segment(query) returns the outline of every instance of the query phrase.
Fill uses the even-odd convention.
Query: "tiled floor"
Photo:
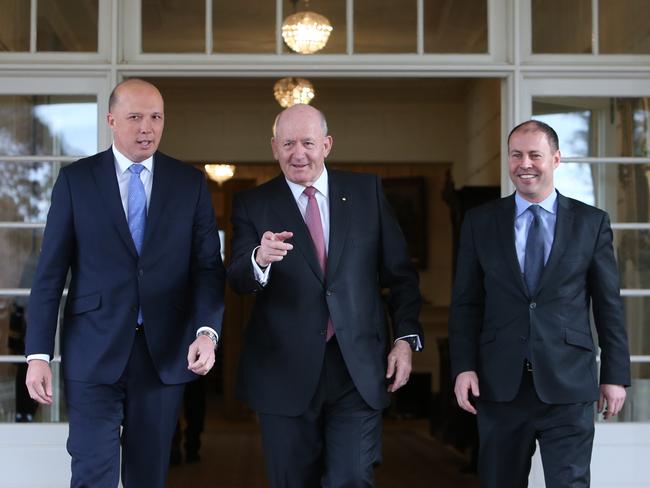
[[[384,463],[377,469],[376,488],[426,487],[447,488],[479,488],[478,478],[460,472],[467,462],[462,456],[429,436],[426,421],[387,421],[384,426],[383,447]],[[258,430],[255,422],[224,422],[209,419],[202,439],[201,462],[192,464],[183,464],[171,468],[168,488],[179,488],[203,486],[226,488],[266,488],[264,467]]]

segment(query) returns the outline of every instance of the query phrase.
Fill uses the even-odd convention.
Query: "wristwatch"
[[[218,340],[216,334],[209,330],[202,330],[196,334],[196,338],[203,335],[207,336],[212,340],[214,348],[216,349]]]

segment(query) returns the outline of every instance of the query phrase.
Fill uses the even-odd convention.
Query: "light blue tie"
[[[128,189],[128,202],[127,206],[128,212],[128,223],[131,235],[137,251],[140,256],[142,246],[146,221],[146,204],[147,202],[145,190],[140,175],[144,168],[143,164],[133,164],[128,168],[131,173]],[[138,306],[138,316],[137,320],[138,324],[143,324],[142,308]]]
[[[144,168],[143,164],[133,164],[128,168],[131,173],[128,189],[128,222],[130,231],[138,254],[140,254],[143,240],[146,221],[146,195],[140,175]]]

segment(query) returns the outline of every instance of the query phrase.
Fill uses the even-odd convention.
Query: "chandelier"
[[[294,51],[303,54],[312,54],[322,49],[326,44],[333,28],[327,18],[317,13],[309,11],[301,11],[288,16],[284,21],[282,25],[282,36],[286,44]],[[292,0],[295,11],[298,0]],[[308,0],[305,1],[306,7],[309,8]]]
[[[286,108],[296,104],[309,104],[315,96],[315,91],[311,82],[308,79],[288,77],[289,78],[282,78],[276,82],[273,89],[275,98],[282,107]]]
[[[204,168],[210,179],[218,183],[220,186],[226,181],[233,177],[235,173],[235,166],[230,164],[205,164]]]

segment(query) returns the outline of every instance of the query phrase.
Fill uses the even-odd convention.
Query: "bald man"
[[[276,121],[271,149],[283,173],[266,184],[236,196],[233,208],[233,257],[229,271],[229,281],[237,292],[257,294],[240,366],[239,394],[259,415],[270,486],[274,488],[365,487],[373,485],[373,468],[381,460],[381,413],[389,403],[389,395],[408,382],[412,350],[421,349],[422,332],[418,320],[420,301],[417,275],[410,263],[401,230],[385,198],[378,176],[327,170],[325,160],[334,144],[322,112],[308,105],[296,105],[281,112]],[[393,326],[391,335],[386,326],[381,288],[390,290],[387,299]]]
[[[133,79],[120,83],[111,94],[107,119],[114,138],[110,149],[62,168],[54,187],[39,262],[29,302],[26,347],[29,364],[26,382],[31,398],[43,404],[52,404],[52,379],[49,362],[54,352],[59,304],[68,273],[70,277],[60,341],[69,427],[68,450],[72,458],[71,487],[117,487],[120,478],[120,453],[124,488],[161,488],[165,487],[171,442],[185,384],[212,369],[222,319],[225,272],[220,257],[220,246],[213,209],[203,173],[157,151],[164,128],[164,103],[158,88],[142,80]]]

